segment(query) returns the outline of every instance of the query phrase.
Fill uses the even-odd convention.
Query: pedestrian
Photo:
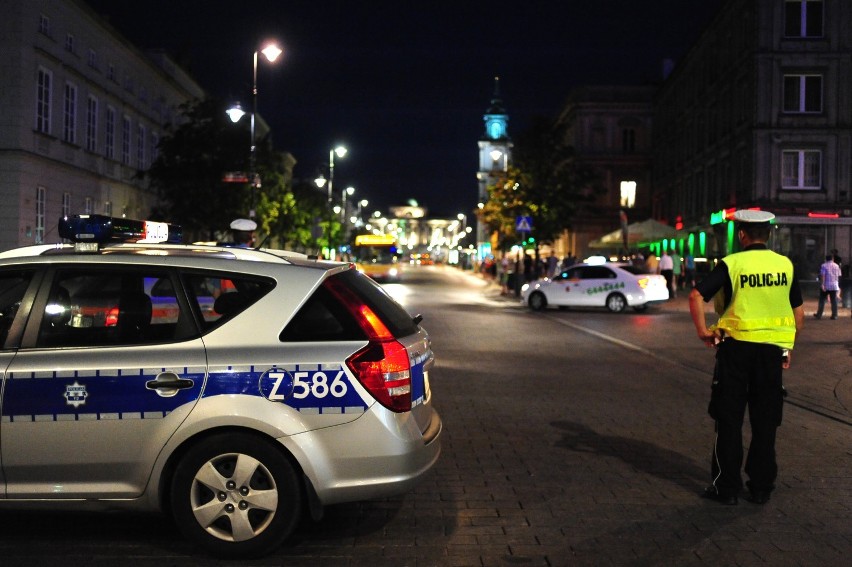
[[[548,257],[546,261],[546,273],[548,278],[551,279],[553,278],[557,270],[558,264],[558,259],[555,253],[551,253]]]
[[[682,269],[683,263],[680,254],[674,249],[671,255],[672,263],[672,284],[671,293],[672,297],[676,298],[678,289],[682,282]]]
[[[696,275],[695,258],[690,250],[685,257],[685,266],[684,289],[688,285],[691,290],[695,285],[695,273]]]
[[[741,469],[743,457],[742,429],[745,409],[748,406],[751,436],[745,468],[749,501],[758,504],[766,503],[775,487],[777,468],[775,448],[776,430],[781,423],[783,400],[782,370],[789,367],[796,334],[802,329],[804,317],[802,297],[791,260],[766,248],[773,214],[765,211],[741,210],[734,213],[738,238],[744,250],[725,257],[689,294],[690,313],[699,339],[707,345],[717,347],[711,398],[708,410],[715,423],[716,440],[711,461],[711,482],[701,496],[726,505],[736,505],[742,485]],[[712,299],[721,291],[718,323],[707,328],[703,303]]]
[[[813,316],[818,319],[822,318],[826,297],[830,298],[831,310],[831,319],[836,320],[838,315],[837,304],[840,293],[839,283],[841,275],[841,270],[839,265],[835,263],[833,254],[829,254],[825,256],[825,262],[821,265],[819,274],[820,286],[820,292],[817,311]]]
[[[645,268],[648,273],[655,274],[659,274],[659,259],[653,251],[654,250],[649,250],[646,259],[645,264]]]
[[[673,260],[666,250],[663,250],[662,254],[659,260],[658,267],[659,273],[664,276],[670,299],[674,297],[673,286],[673,269],[674,265]]]

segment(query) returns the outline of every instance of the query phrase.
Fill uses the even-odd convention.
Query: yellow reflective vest
[[[721,315],[716,327],[725,331],[727,335],[737,340],[778,345],[782,348],[792,349],[796,334],[795,317],[789,300],[794,273],[791,261],[786,257],[767,249],[756,249],[733,254],[724,258],[733,290],[731,301]]]

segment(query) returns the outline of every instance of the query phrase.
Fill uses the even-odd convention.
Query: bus
[[[353,260],[358,270],[377,281],[383,282],[400,281],[402,275],[403,263],[401,259],[401,252],[398,248],[396,240],[392,235],[358,235],[355,239],[355,245],[353,249]]]

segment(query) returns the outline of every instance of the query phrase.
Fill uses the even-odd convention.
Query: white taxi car
[[[289,536],[306,509],[319,519],[323,505],[389,496],[409,491],[439,458],[442,423],[432,404],[429,374],[434,358],[427,331],[379,286],[348,264],[321,262],[278,251],[146,243],[154,232],[173,242],[173,229],[139,221],[87,215],[61,219],[59,235],[78,244],[37,245],[0,253],[0,505],[92,506],[155,509],[170,513],[185,536],[218,557],[248,557],[266,554]],[[119,235],[140,242],[103,244]]]
[[[613,312],[620,312],[629,306],[638,311],[644,311],[650,304],[666,301],[669,296],[665,278],[657,274],[648,274],[630,264],[612,263],[602,264],[579,264],[562,271],[551,279],[547,278],[534,281],[523,285],[521,291],[522,301],[532,309],[538,311],[550,306],[567,307],[605,307]]]

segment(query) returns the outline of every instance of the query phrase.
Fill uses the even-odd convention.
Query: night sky
[[[258,70],[258,111],[271,126],[275,147],[291,152],[297,159],[296,176],[312,179],[327,166],[329,149],[342,142],[350,154],[335,161],[335,188],[356,187],[355,199],[369,199],[371,210],[416,199],[433,217],[473,211],[477,199],[478,139],[485,133],[482,117],[492,97],[495,75],[500,77],[502,97],[510,117],[509,135],[516,135],[537,115],[556,117],[571,88],[587,84],[645,84],[660,80],[663,59],[683,56],[724,0],[583,0],[521,1],[437,0],[416,3],[403,0],[324,1],[245,0],[227,4],[205,0],[148,0],[144,2],[87,0],[90,5],[139,48],[166,48],[211,95],[240,101],[250,109],[252,54],[265,38],[276,38],[286,53],[273,65],[262,59]]]

